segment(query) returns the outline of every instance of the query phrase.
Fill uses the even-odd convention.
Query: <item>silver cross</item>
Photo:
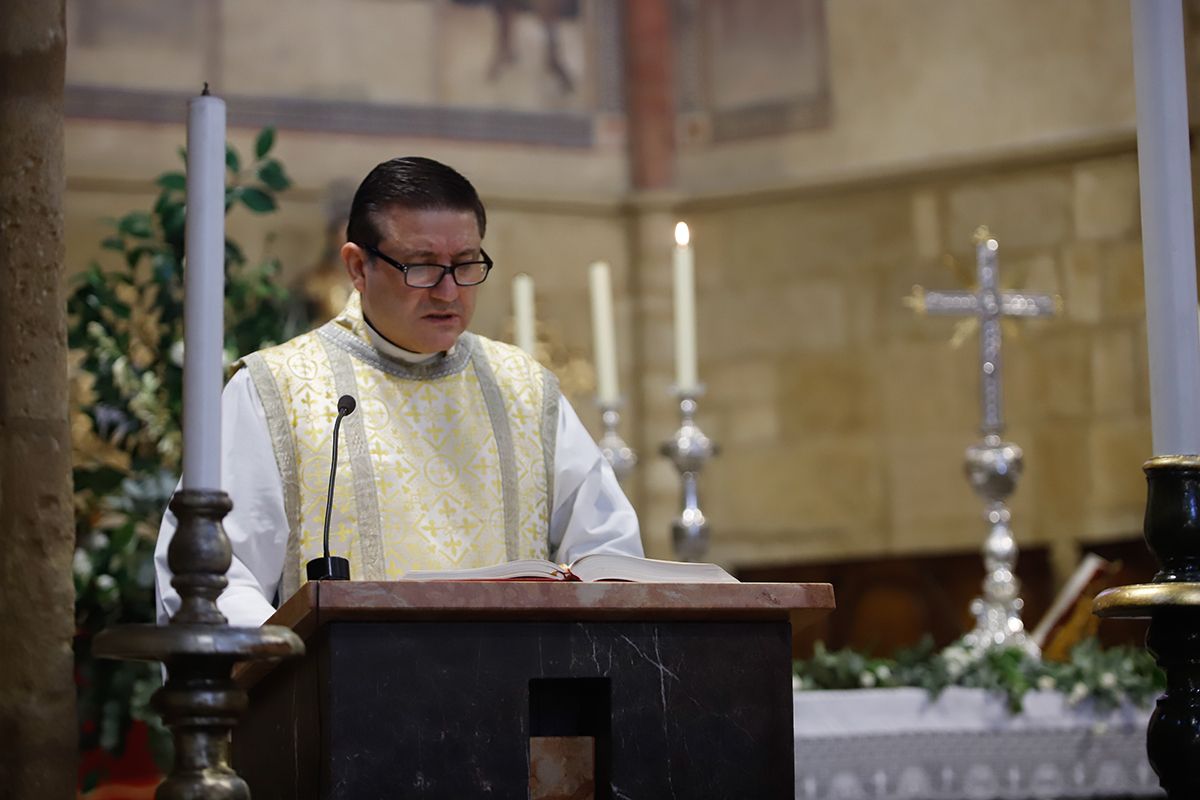
[[[1058,300],[1054,296],[1003,292],[998,289],[998,244],[983,226],[976,231],[978,287],[975,291],[925,291],[916,286],[909,303],[921,312],[944,315],[971,316],[979,320],[981,348],[981,389],[983,413],[983,441],[966,449],[966,473],[973,488],[985,500],[988,531],[983,550],[985,569],[982,597],[976,599],[971,607],[977,621],[975,629],[962,640],[969,647],[1015,646],[1037,653],[1037,645],[1026,636],[1020,614],[1023,605],[1015,572],[1017,548],[1005,499],[1013,492],[1023,468],[1023,453],[1017,445],[1000,440],[1003,425],[1001,395],[1001,321],[1004,316],[1029,317],[1050,317],[1057,312]]]
[[[913,288],[912,305],[920,312],[939,315],[976,317],[980,323],[982,431],[985,435],[999,435],[1003,429],[1001,378],[1001,318],[1007,316],[1033,318],[1054,316],[1058,310],[1059,300],[1053,295],[1001,292],[998,287],[998,244],[985,226],[975,232],[978,287],[975,291],[926,291],[918,286]]]

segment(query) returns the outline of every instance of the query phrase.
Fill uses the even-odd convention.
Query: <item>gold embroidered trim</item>
[[[373,347],[350,331],[330,321],[316,331],[324,340],[330,342],[367,364],[383,372],[398,377],[417,380],[432,380],[460,372],[468,362],[473,335],[465,331],[459,338],[458,345],[450,355],[424,363],[410,364],[386,358]]]
[[[543,368],[541,436],[546,480],[546,544],[547,552],[552,552],[550,541],[550,520],[552,516],[554,499],[555,456],[559,411],[560,391],[557,377],[549,369]]]
[[[285,513],[289,528],[286,549],[286,557],[280,578],[278,593],[280,603],[291,597],[299,588],[301,580],[300,565],[300,523],[298,462],[294,438],[288,424],[289,416],[278,385],[260,353],[252,353],[243,359],[263,405],[269,432],[283,490]]]
[[[514,444],[508,416],[495,374],[483,348],[471,347],[471,360],[476,372],[484,402],[487,407],[496,442],[501,474],[501,496],[504,518],[506,559],[512,561],[518,557],[519,547],[518,537],[519,521],[517,473]]]
[[[365,581],[386,581],[386,570],[376,483],[365,430],[364,413],[352,414],[344,419],[346,444],[352,473],[358,529],[356,533],[360,551],[360,568]],[[359,401],[358,387],[351,358],[346,351],[336,347],[325,337],[318,337],[329,361],[338,395],[349,395]]]

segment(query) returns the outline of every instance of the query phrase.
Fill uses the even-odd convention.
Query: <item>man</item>
[[[222,394],[222,481],[235,506],[223,522],[235,555],[218,605],[234,625],[259,625],[301,585],[305,562],[321,555],[333,427],[340,395],[356,397],[358,408],[343,421],[330,535],[331,554],[349,558],[354,580],[391,580],[412,569],[473,567],[533,556],[567,562],[594,551],[643,555],[636,517],[604,458],[557,387],[554,376],[519,349],[468,332],[479,288],[493,266],[482,245],[487,215],[472,184],[451,168],[425,158],[398,158],[376,166],[359,187],[352,202],[342,259],[356,291],[339,316],[319,329],[244,358]],[[168,511],[156,547],[158,618],[163,623],[179,608],[165,554],[176,522]]]

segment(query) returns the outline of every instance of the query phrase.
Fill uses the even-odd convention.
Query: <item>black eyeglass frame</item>
[[[440,284],[448,273],[458,286],[477,286],[485,281],[494,265],[493,261],[482,248],[480,249],[481,259],[447,266],[447,265],[427,263],[416,263],[408,264],[399,262],[378,250],[375,246],[367,245],[360,245],[366,252],[380,259],[403,273],[405,278],[405,284],[411,288],[432,288]],[[434,282],[428,285],[416,286],[409,282],[408,270],[415,267],[437,267],[443,271]],[[482,278],[478,281],[467,283],[462,282],[456,272],[460,267],[480,265],[484,265],[484,273]]]

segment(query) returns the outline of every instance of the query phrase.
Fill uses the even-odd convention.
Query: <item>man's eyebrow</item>
[[[434,253],[430,250],[423,250],[415,249],[413,250],[407,250],[403,251],[405,254],[402,260],[410,260],[420,258],[434,258]]]
[[[403,251],[404,255],[397,259],[403,262],[416,263],[416,259],[425,259],[427,263],[432,263],[436,258],[434,251],[427,249],[415,249]],[[481,247],[465,247],[455,253],[453,259],[460,259],[466,256],[478,256],[481,250]]]

